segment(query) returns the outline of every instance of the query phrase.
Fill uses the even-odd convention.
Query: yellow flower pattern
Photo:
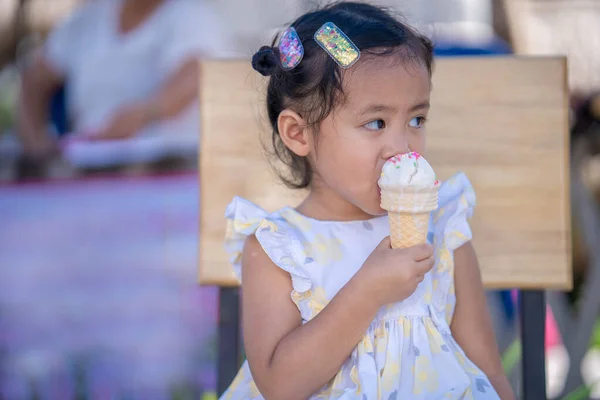
[[[294,290],[291,295],[292,301],[300,308],[309,310],[306,320],[309,320],[313,318],[324,309],[329,302],[327,295],[323,287],[317,287],[301,293]]]
[[[281,215],[291,224],[298,228],[302,232],[309,232],[312,227],[312,221],[308,218],[307,218],[295,211],[291,209],[287,208],[282,210]]]
[[[454,311],[454,305],[451,303],[447,303],[445,306],[445,319],[449,324],[452,319]]]
[[[443,217],[445,213],[445,209],[439,209],[435,215],[434,213],[433,222],[436,223]]]
[[[424,356],[417,356],[415,365],[413,367],[413,374],[415,381],[413,391],[413,395],[419,395],[423,393],[434,393],[438,390],[439,384],[439,373],[433,366],[430,359]]]
[[[438,354],[445,350],[442,348],[445,344],[443,337],[440,334],[430,320],[424,322],[425,328],[429,342],[429,349],[432,354]]]
[[[364,335],[362,341],[363,351],[366,353],[374,353],[374,348],[373,341],[371,337],[367,335]]]
[[[434,269],[426,275],[415,295],[403,302],[382,307],[372,323],[338,372],[310,400],[355,399],[359,400],[448,399],[498,400],[498,396],[483,373],[465,355],[453,338],[449,327],[454,312],[455,298],[453,277],[454,271],[454,250],[472,237],[466,221],[474,204],[474,193],[465,176],[460,174],[442,184],[439,195],[440,208],[432,214],[432,233],[436,262]],[[242,199],[236,198],[226,212],[227,223],[226,246],[231,261],[239,274],[243,242],[248,235],[255,234],[269,257],[276,265],[289,273],[293,284],[291,299],[297,307],[304,323],[308,323],[324,309],[340,289],[349,281],[382,238],[390,234],[387,217],[343,223],[314,221],[289,208],[270,214]],[[263,400],[261,394],[253,380],[247,361],[221,399],[238,400]]]
[[[392,360],[387,362],[383,369],[381,373],[381,380],[382,390],[385,392],[390,392],[394,389],[397,384],[398,377],[400,376],[401,367],[399,361],[400,360]]]
[[[350,372],[350,377],[355,386],[355,394],[360,396],[361,392],[361,386],[358,375],[358,371],[356,365],[353,365]]]
[[[439,250],[439,260],[438,269],[437,269],[440,273],[449,272],[453,264],[453,259],[452,255],[448,249],[447,248],[443,248]]]
[[[295,290],[293,290],[291,294],[291,297],[294,303],[298,306],[300,306],[300,303],[311,295],[311,290],[310,290],[303,292],[299,292]]]
[[[471,374],[477,374],[478,372],[478,368],[469,360],[468,360],[462,352],[458,350],[457,349],[454,353],[456,359],[465,371]]]
[[[265,219],[260,223],[259,229],[266,229],[271,231],[272,232],[277,232],[279,228],[278,227],[276,223],[271,220]]]
[[[313,291],[311,291],[310,295],[307,300],[307,305],[311,312],[311,319],[313,318],[325,308],[329,301],[327,298],[325,291],[322,287],[318,287]]]
[[[253,398],[260,396],[260,393],[254,381],[253,380],[250,384],[249,393],[250,391],[250,396]]]
[[[327,237],[321,234],[317,234],[312,241],[305,243],[307,255],[316,261],[319,265],[326,265],[341,260],[343,256],[342,245],[338,237]]]

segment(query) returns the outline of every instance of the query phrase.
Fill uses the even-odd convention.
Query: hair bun
[[[269,46],[263,46],[253,55],[252,60],[252,67],[258,72],[264,76],[270,76],[274,74],[278,67],[280,63],[280,61],[275,49]]]

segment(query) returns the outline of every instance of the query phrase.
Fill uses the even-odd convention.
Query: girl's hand
[[[391,249],[390,237],[386,237],[376,248],[364,263],[360,271],[362,278],[368,282],[369,287],[368,291],[379,306],[402,301],[409,297],[416,289],[419,283],[424,280],[424,276],[434,265],[433,247],[429,244],[423,244],[403,249]]]

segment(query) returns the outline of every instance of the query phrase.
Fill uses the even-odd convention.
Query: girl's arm
[[[289,274],[273,264],[255,237],[251,235],[246,242],[243,253],[242,288],[244,341],[248,360],[255,383],[263,396],[267,399],[304,400],[314,394],[338,372],[374,318],[379,306],[360,278],[360,271],[338,293],[327,306],[315,318],[303,325],[297,308],[290,298],[292,287]]]
[[[476,255],[472,245],[470,241],[454,252],[455,267],[455,289],[457,298],[455,311],[451,326],[452,333],[455,339],[465,352],[468,358],[474,362],[487,376],[502,400],[511,400],[515,398],[509,382],[503,370],[492,324],[488,309]]]
[[[31,65],[23,71],[17,118],[17,130],[23,142],[24,152],[28,155],[36,157],[46,157],[55,150],[55,143],[47,129],[48,121],[48,111],[52,96],[64,81],[64,76],[53,68],[47,60],[41,55],[36,55]]]

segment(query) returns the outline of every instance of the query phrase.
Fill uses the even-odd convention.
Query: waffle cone
[[[390,234],[391,244],[392,248],[405,248],[410,247],[427,242],[428,227],[430,214],[429,212],[417,213],[389,212]]]
[[[430,212],[437,209],[439,184],[430,187],[426,188],[416,188],[408,187],[398,190],[382,188],[381,194],[382,198],[381,204],[382,208],[388,211],[390,227],[390,235],[392,248],[405,248],[410,247],[427,242],[427,237],[429,225]]]

